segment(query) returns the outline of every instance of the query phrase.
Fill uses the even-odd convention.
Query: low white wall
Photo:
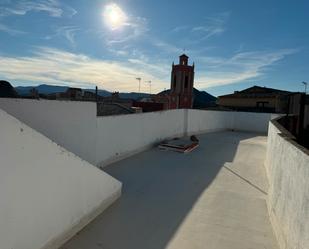
[[[275,120],[269,124],[267,147],[267,152],[265,164],[267,173],[269,180],[268,203],[268,207],[272,223],[281,249],[305,249],[309,248],[309,154],[292,140],[290,135],[282,129]],[[280,133],[283,131],[285,134]]]
[[[225,130],[227,129],[243,131],[263,133],[267,134],[268,128],[268,124],[270,120],[279,116],[278,114],[264,113],[238,112],[211,111],[195,110],[188,110],[188,134],[207,132],[212,131]]]
[[[0,197],[0,249],[48,249],[57,248],[119,197],[121,190],[121,183],[97,168],[64,149],[0,109]]]
[[[0,107],[9,113],[64,147],[92,164],[101,165],[117,160],[146,148],[161,140],[175,136],[181,136],[187,134],[195,134],[230,129],[257,132],[267,133],[268,122],[273,116],[272,114],[212,111],[186,109],[147,113],[113,116],[96,117],[96,103],[71,101],[59,101],[16,99],[6,99],[0,99]]]
[[[232,112],[233,114],[233,129],[236,130],[254,132],[263,133],[267,134],[269,121],[279,116],[281,114],[262,113],[242,112]]]
[[[148,113],[113,116],[97,117],[97,164],[103,166],[111,162],[122,158],[144,149],[154,144],[167,138],[178,136],[183,136],[185,131],[184,112],[187,110],[173,110],[169,111],[155,112]]]
[[[91,163],[96,164],[95,157],[96,121],[96,107],[95,103],[88,102],[66,101],[40,100],[20,99],[0,98],[0,108],[46,136],[65,148]]]
[[[188,110],[188,121],[187,130],[188,134],[196,134],[206,132],[219,131],[221,130],[232,129],[233,125],[233,112],[214,111],[192,110]]]

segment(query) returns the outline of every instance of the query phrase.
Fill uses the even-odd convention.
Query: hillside
[[[18,94],[17,93],[9,82],[1,80],[0,81],[0,97],[9,97],[14,98],[12,97],[17,97]]]
[[[30,90],[34,88],[40,93],[38,94],[48,94],[62,92],[64,92],[69,88],[65,86],[60,86],[41,84],[43,85],[35,86],[21,86],[15,87],[16,92],[20,95],[23,96],[29,96],[30,94]],[[150,95],[147,93],[141,93],[131,92],[129,93],[119,93],[120,97],[122,98],[135,99],[135,100],[139,98],[147,97]],[[112,92],[110,92],[106,90],[98,90],[98,94],[103,97],[111,96]],[[95,92],[95,90],[93,89],[83,89],[84,91]]]
[[[217,98],[210,94],[205,91],[200,91],[195,88],[194,87],[193,93],[194,97],[193,108],[199,109],[209,107],[215,106]],[[166,94],[170,92],[170,90],[164,90],[166,91],[162,91],[161,94],[165,93]]]
[[[30,90],[34,88],[40,93],[38,94],[48,94],[60,92],[64,92],[69,88],[65,86],[56,86],[52,85],[42,84],[43,85],[35,86],[25,86],[27,87],[21,86],[15,87],[16,92],[21,96],[29,96],[30,94]],[[216,98],[205,91],[200,91],[194,88],[194,99],[193,108],[203,108],[208,107],[215,106]],[[119,93],[120,98],[128,99],[132,99],[136,100],[140,98],[149,97],[149,93],[142,93],[130,92],[128,93],[123,92]],[[98,90],[98,94],[103,97],[106,97],[111,96],[112,92],[110,92],[106,90]],[[83,89],[84,91],[95,92],[95,90],[93,89]],[[167,93],[171,90],[166,90],[162,92],[160,93]]]

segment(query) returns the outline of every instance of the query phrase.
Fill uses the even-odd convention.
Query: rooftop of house
[[[267,188],[263,163],[265,158],[266,142],[266,137],[254,133],[234,132],[223,132],[209,133],[198,136],[201,145],[191,153],[184,154],[168,151],[161,151],[157,147],[103,168],[106,172],[122,182],[124,187],[122,197],[89,225],[62,247],[62,249],[119,248],[134,249],[138,248],[175,249],[201,248],[216,249],[230,249],[249,248],[254,249],[267,248],[278,249],[268,216],[266,205]]]
[[[309,154],[279,123],[278,115],[263,113],[223,112],[185,109],[110,117],[96,117],[96,103],[77,101],[55,101],[0,98],[1,111],[0,157],[5,159],[0,168],[0,192],[4,198],[4,209],[0,209],[0,216],[5,218],[0,235],[1,244],[4,248],[31,249],[53,248],[72,249],[118,248],[169,249],[206,248],[234,249],[287,248],[308,248],[309,223],[306,222],[308,201]],[[164,140],[193,134],[198,136],[199,147],[187,154],[159,150],[155,145]],[[284,227],[291,231],[286,235]]]
[[[124,105],[117,103],[112,103],[98,102],[97,105],[97,115],[100,116],[118,115],[125,114],[130,114],[135,112],[132,108],[124,106]]]
[[[240,97],[251,96],[256,96],[260,95],[267,96],[286,95],[291,94],[291,92],[282,90],[264,87],[258,86],[254,86],[240,91],[236,91],[232,94],[223,95],[218,97],[219,98],[223,98],[228,97],[228,98],[232,97],[236,97],[236,98]]]

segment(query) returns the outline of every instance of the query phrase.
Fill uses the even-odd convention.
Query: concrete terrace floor
[[[200,249],[274,249],[278,248],[269,219],[266,205],[267,189],[267,183],[264,167],[264,163],[266,148],[266,137],[257,134],[237,132],[218,132],[199,135],[200,147],[189,154],[183,154],[159,150],[155,148],[111,165],[103,169],[123,183],[123,193],[121,198],[99,216],[89,225],[63,246],[63,249]]]

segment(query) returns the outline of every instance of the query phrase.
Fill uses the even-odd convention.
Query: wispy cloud
[[[212,37],[222,35],[226,30],[227,23],[230,17],[230,12],[223,12],[212,15],[208,16],[202,20],[198,26],[194,26],[186,25],[178,26],[173,29],[172,30],[173,33],[179,33],[183,32],[190,33],[189,37],[186,36],[186,38],[181,40],[184,45],[186,44],[189,45],[195,45]]]
[[[203,26],[197,26],[192,29],[192,32],[199,32],[203,34],[203,38],[202,36],[200,40],[204,40],[216,35],[222,34],[225,30],[223,27],[219,27]]]
[[[159,78],[155,72],[157,68],[153,65],[149,68],[146,67],[147,64],[139,61],[115,62],[107,60],[100,60],[92,58],[82,54],[71,53],[60,50],[45,47],[37,49],[33,56],[25,57],[18,57],[0,56],[0,76],[15,81],[30,81],[38,83],[61,84],[75,86],[95,84],[102,88],[109,90],[132,91],[137,91],[137,86],[136,77],[141,77],[146,80],[152,80],[153,84],[153,89],[157,91],[161,90],[168,86],[168,80],[164,81],[164,76],[161,71]],[[142,91],[148,91],[148,85],[142,85]],[[167,71],[167,77],[169,77],[169,71]]]
[[[5,1],[0,4],[0,16],[19,15],[24,15],[31,11],[38,12],[45,12],[49,15],[53,17],[59,17],[63,16],[64,13],[67,12],[68,16],[72,16],[76,14],[77,12],[76,10],[71,7],[59,2],[58,0],[21,0],[19,1]]]
[[[210,57],[198,58],[201,63],[200,67],[205,68],[204,72],[197,77],[196,82],[198,86],[203,88],[215,86],[220,86],[242,82],[248,80],[256,79],[262,76],[278,62],[288,56],[296,53],[300,50],[296,49],[280,49],[282,50],[268,51],[260,51],[240,52],[229,58],[217,57]]]
[[[61,37],[61,36],[68,40],[68,41],[71,45],[71,46],[75,47],[76,45],[75,38],[76,32],[80,30],[78,27],[74,26],[62,26],[64,27],[59,27],[55,28],[55,33],[51,35],[46,36],[45,39],[51,39],[55,37]]]
[[[158,48],[164,52],[167,53],[179,53],[183,50],[182,49],[173,44],[169,43],[157,38],[153,37],[148,37],[149,43]]]
[[[216,36],[221,34],[225,31],[226,27],[226,24],[230,16],[230,12],[223,12],[212,16],[207,17],[205,21],[205,24],[198,26],[192,28],[191,31],[192,33],[196,33],[200,35],[199,41],[205,40],[213,36]]]
[[[137,66],[137,68],[142,68],[152,75],[156,75],[158,78],[158,75],[161,79],[169,76],[168,73],[170,70],[171,69],[169,64],[160,63],[159,61],[155,62],[156,63],[152,62],[146,61],[142,59],[128,59],[128,60],[132,65],[130,66]]]
[[[157,92],[169,87],[170,75],[170,64],[165,61],[155,60],[150,60],[146,57],[134,58],[129,58],[125,61],[112,61],[105,59],[97,59],[81,54],[71,53],[61,50],[43,47],[35,50],[32,56],[24,57],[0,56],[0,76],[10,80],[19,81],[31,81],[37,83],[62,84],[74,86],[90,86],[94,84],[100,87],[108,90],[131,91],[136,91],[137,87],[136,76],[153,82],[153,90]],[[195,87],[202,88],[232,84],[259,78],[265,75],[278,62],[284,59],[288,56],[298,52],[298,49],[282,49],[273,51],[254,51],[237,53],[230,57],[200,57],[196,58],[196,74]],[[146,84],[141,86],[143,91],[148,91],[148,87]]]
[[[9,34],[10,35],[14,36],[26,34],[26,32],[18,30],[11,28],[8,26],[0,23],[0,32],[4,32]]]
[[[189,27],[188,25],[180,25],[182,26],[178,26],[172,29],[171,31],[176,33],[179,32],[187,30]]]

